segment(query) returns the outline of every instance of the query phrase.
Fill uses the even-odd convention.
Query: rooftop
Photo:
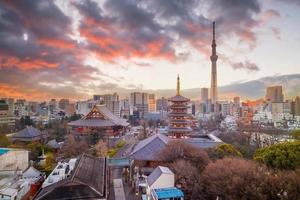
[[[84,154],[79,157],[75,167],[70,176],[63,180],[57,182],[42,189],[35,198],[37,200],[41,199],[45,200],[68,199],[103,199],[106,195],[106,170],[107,172],[106,163],[106,158],[97,158]]]
[[[169,188],[153,189],[152,193],[158,198],[156,199],[164,199],[173,198],[177,197],[177,198],[181,197],[185,197],[184,196],[183,192],[179,189],[175,187],[171,187]]]
[[[82,118],[78,120],[70,122],[69,125],[71,126],[90,127],[101,127],[120,126],[127,126],[130,124],[124,119],[116,116],[104,105],[95,105],[89,113]]]
[[[133,150],[129,156],[131,159],[138,160],[156,160],[159,153],[167,144],[169,142],[170,138],[162,134],[155,134],[141,141],[135,146]]]
[[[150,187],[162,174],[164,174],[174,175],[174,174],[168,167],[160,166],[159,166],[147,177],[147,181]]]
[[[16,133],[12,135],[12,139],[15,140],[36,140],[43,139],[48,135],[44,132],[41,132],[41,131],[31,126],[27,126],[27,127]]]

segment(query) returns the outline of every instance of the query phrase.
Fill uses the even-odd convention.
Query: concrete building
[[[25,150],[16,149],[8,148],[0,148],[0,171],[14,171],[19,170],[24,171],[29,165],[29,152]]]
[[[63,110],[65,110],[67,106],[70,102],[69,103],[69,99],[61,99],[58,104],[59,108]]]
[[[119,95],[116,93],[112,93],[114,94],[95,95],[93,95],[93,99],[95,102],[99,102],[101,104],[105,104],[108,109],[115,115],[119,117],[120,115],[120,106]]]
[[[136,108],[139,113],[139,115],[142,119],[146,113],[147,114],[149,110],[148,103],[148,94],[146,93],[135,92],[130,94],[130,104]]]
[[[156,112],[156,101],[155,94],[149,94],[148,96],[148,100],[149,112]]]
[[[294,107],[295,112],[295,116],[300,116],[300,98],[298,95],[295,99],[295,107],[294,105],[295,109]]]
[[[11,105],[11,102],[7,99],[4,99],[0,100],[0,126],[5,125],[12,127],[15,125],[15,116],[13,114],[13,105]]]
[[[168,100],[166,98],[162,97],[162,98],[156,100],[156,110],[159,111],[168,111]]]
[[[283,102],[284,100],[284,96],[282,90],[282,86],[270,86],[272,87],[267,87],[266,95],[265,99],[268,101],[275,102]]]
[[[124,99],[120,100],[120,106],[119,104],[120,108],[120,117],[125,118],[129,118],[130,114],[131,114],[130,109],[131,111],[130,106],[129,99],[125,98],[127,99]]]
[[[205,103],[209,98],[209,88],[201,88],[201,98],[200,98],[202,103]]]

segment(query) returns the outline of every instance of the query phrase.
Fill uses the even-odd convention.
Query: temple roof
[[[43,139],[47,137],[47,134],[45,132],[41,132],[41,131],[31,126],[27,126],[27,127],[16,133],[12,136],[13,141],[14,140],[29,141]]]
[[[133,150],[129,156],[131,159],[138,160],[157,160],[157,157],[161,150],[164,149],[168,142],[169,142],[170,138],[162,134],[155,134],[141,141],[135,146]]]
[[[116,116],[104,105],[95,105],[90,112],[81,119],[74,121],[70,122],[69,125],[72,126],[80,126],[85,127],[83,126],[90,127],[100,127],[119,126],[127,126],[130,124],[124,119]]]
[[[74,169],[69,177],[63,180],[59,181],[44,188],[39,192],[35,198],[37,200],[41,199],[45,200],[66,199],[103,199],[106,195],[106,169],[106,158],[97,158],[84,154],[78,160]]]
[[[169,101],[174,102],[187,102],[191,100],[187,98],[180,95],[175,95],[177,96],[174,96],[168,99]]]

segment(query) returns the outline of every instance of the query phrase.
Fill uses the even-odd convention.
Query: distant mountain
[[[260,79],[250,81],[234,83],[224,86],[219,87],[219,95],[221,99],[231,99],[235,96],[239,96],[243,99],[255,99],[264,98],[266,91],[266,87],[274,85],[282,85],[284,92],[286,98],[292,98],[296,96],[300,96],[300,74],[293,74],[289,75],[280,75],[260,78]],[[175,88],[173,89],[151,90],[145,90],[145,92],[154,93],[159,97],[170,97],[175,95]],[[200,99],[200,88],[192,88],[190,89],[181,90],[183,95],[192,99]],[[134,92],[132,91],[126,91],[128,96],[128,92]]]

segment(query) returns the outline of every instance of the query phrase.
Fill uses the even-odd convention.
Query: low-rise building
[[[108,196],[108,170],[106,158],[98,158],[83,154],[77,160],[74,168],[69,176],[64,179],[52,184],[45,187],[35,196],[34,200],[50,200],[73,199],[93,199],[106,200]]]

